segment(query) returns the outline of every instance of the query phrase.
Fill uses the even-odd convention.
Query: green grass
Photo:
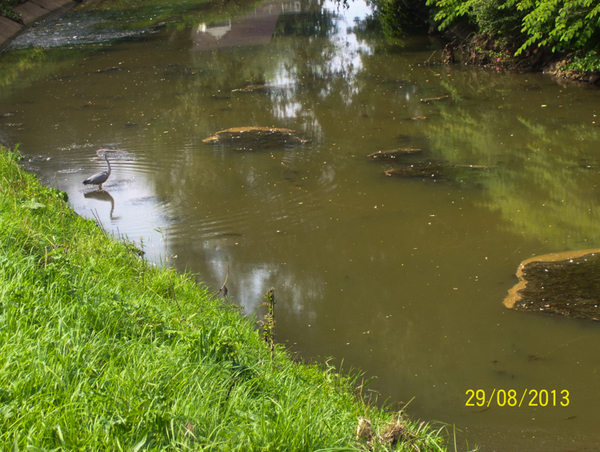
[[[444,429],[412,422],[403,415],[370,405],[358,395],[360,381],[326,367],[296,362],[278,345],[273,355],[250,319],[242,316],[237,309],[212,296],[210,289],[171,269],[157,268],[142,260],[133,244],[112,240],[92,221],[81,218],[68,207],[64,193],[41,186],[34,177],[20,169],[17,153],[0,150],[0,450],[129,451],[152,450],[268,451],[367,450],[444,450]],[[359,421],[363,428],[357,440]]]

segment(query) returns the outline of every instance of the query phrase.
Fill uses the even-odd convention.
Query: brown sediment
[[[549,254],[530,258],[521,262],[516,272],[519,282],[509,290],[508,294],[502,303],[507,307],[512,309],[566,316],[572,318],[584,318],[596,320],[600,320],[600,258],[600,249],[583,250]]]
[[[434,179],[441,180],[454,179],[471,172],[476,171],[488,170],[491,168],[483,165],[453,164],[443,161],[426,161],[412,164],[385,171],[385,176],[391,176],[407,178],[414,177]]]
[[[438,162],[417,162],[417,163],[389,170],[385,171],[385,176],[405,177],[403,178],[418,177],[438,179],[448,179],[449,167],[447,164]]]
[[[233,89],[232,92],[251,92],[258,91],[279,90],[284,90],[293,88],[291,85],[277,85],[263,84],[258,85],[249,85],[243,88]]]
[[[544,73],[555,77],[558,79],[573,83],[592,84],[598,84],[600,81],[600,72],[598,71],[584,72],[568,69],[568,65],[573,62],[573,56],[570,55],[565,58],[553,62],[543,69]]]
[[[239,150],[257,150],[276,147],[281,147],[306,143],[306,140],[297,136],[295,131],[289,129],[260,127],[240,127],[223,130],[218,132],[214,135],[203,140],[204,143],[216,145],[223,145],[232,146]]]
[[[427,103],[437,101],[446,100],[450,99],[450,96],[448,95],[443,95],[443,96],[428,98],[422,98],[421,97],[420,102]]]
[[[456,57],[460,63],[493,68],[498,70],[502,69],[532,72],[542,72],[553,77],[560,83],[571,83],[600,86],[600,71],[580,71],[567,68],[573,61],[573,53],[565,54],[551,52],[547,49],[537,47],[529,48],[519,59],[514,56],[517,48],[513,48],[510,44],[504,47],[498,44],[497,40],[491,39],[486,35],[474,33],[470,26],[450,26],[443,35],[452,41],[442,53],[441,62],[448,65]]]
[[[418,148],[412,148],[402,148],[386,151],[379,151],[372,153],[366,156],[374,160],[387,161],[391,161],[403,156],[418,154],[424,152]]]

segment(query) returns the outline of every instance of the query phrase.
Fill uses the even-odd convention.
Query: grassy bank
[[[0,149],[0,450],[215,450],[240,451],[279,450],[444,450],[440,431],[407,420],[403,415],[369,406],[360,396],[356,380],[322,367],[296,363],[278,346],[273,355],[250,319],[242,317],[235,308],[212,296],[212,291],[175,271],[153,267],[144,261],[132,245],[110,239],[94,222],[80,218],[66,205],[66,194],[41,186],[32,175],[25,173],[17,163],[18,155]]]

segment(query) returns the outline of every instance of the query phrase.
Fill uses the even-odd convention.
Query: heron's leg
[[[99,191],[103,190],[102,189],[102,183],[100,183],[99,186]]]

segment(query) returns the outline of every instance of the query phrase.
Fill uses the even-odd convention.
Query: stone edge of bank
[[[24,30],[39,20],[49,15],[54,12],[69,8],[77,3],[72,0],[30,0],[25,3],[19,5],[13,9],[14,12],[20,14],[23,24],[17,22],[6,17],[0,17],[0,52],[19,34]]]

